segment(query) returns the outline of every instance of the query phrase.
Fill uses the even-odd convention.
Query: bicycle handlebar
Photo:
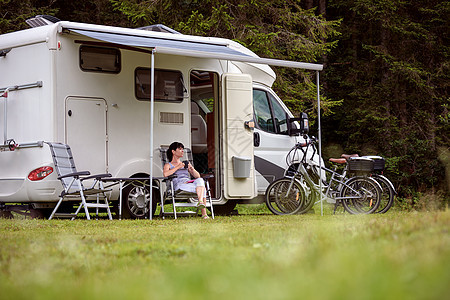
[[[286,162],[288,166],[293,162],[288,161],[296,156],[295,155],[295,154],[297,150],[301,150],[303,152],[303,156],[301,159],[302,162],[305,162],[306,156],[308,149],[308,147],[317,143],[317,139],[313,136],[309,137],[306,133],[303,137],[305,141],[296,143],[294,146],[289,152],[286,157]],[[316,152],[316,150],[314,146],[313,147],[313,152],[311,156],[311,158],[313,158]],[[290,154],[294,153],[292,156]],[[303,148],[307,147],[306,148],[306,149]]]
[[[304,142],[300,142],[296,143],[295,147],[298,149],[312,145],[316,143],[317,141],[317,140],[314,136],[310,137],[306,135],[304,136],[305,140]]]

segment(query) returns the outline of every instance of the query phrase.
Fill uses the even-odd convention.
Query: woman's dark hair
[[[166,153],[167,155],[168,162],[172,161],[173,157],[173,155],[172,150],[176,151],[179,147],[180,148],[184,149],[184,145],[182,143],[178,142],[173,142],[169,147]]]

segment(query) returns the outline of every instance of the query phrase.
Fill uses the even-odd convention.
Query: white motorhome
[[[88,170],[92,173],[110,173],[115,177],[148,177],[151,169],[154,176],[163,176],[158,148],[177,140],[192,149],[197,169],[214,172],[213,199],[219,213],[233,210],[236,203],[256,201],[272,180],[283,175],[287,151],[302,137],[288,132],[293,127],[299,127],[298,123],[289,121],[293,116],[271,88],[276,77],[269,65],[303,68],[318,71],[322,69],[321,65],[260,58],[242,45],[227,39],[182,35],[163,26],[133,29],[61,21],[54,23],[45,21],[46,25],[6,34],[0,35],[0,132],[0,211],[24,207],[34,211],[47,211],[54,206],[62,189],[61,184],[53,170],[52,160],[47,142],[61,142],[70,144],[78,170]],[[147,209],[136,209],[132,197],[142,197],[130,188],[124,191],[124,214],[134,218],[144,217]],[[245,178],[234,177],[233,159],[251,159],[249,176]],[[118,199],[118,190],[113,190],[112,200]],[[154,86],[149,83],[153,72]]]

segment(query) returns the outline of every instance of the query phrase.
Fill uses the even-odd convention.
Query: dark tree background
[[[325,64],[321,82],[323,129],[325,155],[338,154],[342,151],[385,156],[388,162],[387,174],[395,183],[401,200],[411,202],[419,193],[429,192],[440,195],[443,200],[448,195],[450,174],[445,177],[450,165],[449,116],[449,29],[450,2],[434,0],[306,0],[302,1],[286,0],[87,0],[70,1],[63,0],[0,0],[0,34],[27,28],[25,19],[40,14],[54,15],[62,20],[127,27],[137,27],[160,23],[186,34],[222,37],[232,39],[248,47],[260,56]],[[278,78],[273,87],[293,112],[307,111],[313,121],[317,117],[315,76],[309,72],[280,68],[275,68]]]

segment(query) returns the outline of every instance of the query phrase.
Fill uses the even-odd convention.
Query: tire
[[[48,219],[50,216],[53,210],[54,209],[42,208],[40,209],[30,209],[30,212],[31,218],[44,219]]]
[[[13,214],[9,211],[0,211],[0,218],[10,219],[14,219],[14,218]]]
[[[220,205],[215,205],[213,206],[214,214],[217,215],[230,215],[234,210],[237,204],[237,202],[232,200],[230,200],[225,203],[226,204]]]
[[[315,191],[310,187],[305,184],[307,183],[301,182],[303,183],[299,183],[304,186],[303,187],[305,192],[305,199],[303,204],[301,208],[295,213],[297,214],[304,214],[311,210],[315,203],[317,199],[317,195]]]
[[[122,200],[123,198],[123,217],[131,219],[143,219],[149,217],[149,206],[150,198],[149,187],[136,184],[131,184],[123,190]],[[152,214],[154,217],[157,204],[160,200],[158,191],[154,187],[153,192],[152,210]]]
[[[275,181],[270,184],[267,188],[265,198],[266,204],[268,208],[273,214],[280,215],[285,215],[294,214],[298,212],[303,206],[306,198],[306,194],[304,189],[302,185],[296,181],[287,178],[283,178]]]
[[[386,213],[392,206],[394,201],[395,191],[393,187],[391,182],[385,177],[381,175],[373,175],[372,179],[373,178],[380,184],[382,191],[380,202],[380,204],[376,212],[377,213]]]
[[[346,211],[347,211],[351,214],[367,214],[374,213],[377,209],[380,203],[381,190],[378,183],[373,179],[365,177],[353,177],[346,182],[341,192],[341,197],[345,198],[350,197],[357,197],[350,199],[342,199],[342,203]]]
[[[302,182],[300,184],[304,185],[305,195],[305,200],[303,206],[295,213],[298,214],[303,214],[309,211],[314,205],[317,199],[317,196],[315,192],[311,187],[307,186],[303,179],[303,177],[299,176],[296,178]],[[288,177],[292,177],[295,175],[299,165],[300,164],[297,163],[290,165],[288,169],[285,171],[284,176]],[[315,176],[313,177],[317,179],[318,182],[318,176],[314,175]]]

